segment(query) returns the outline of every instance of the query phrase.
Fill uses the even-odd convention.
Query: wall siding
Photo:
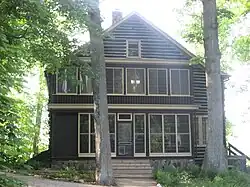
[[[73,158],[77,157],[78,143],[78,138],[77,134],[78,132],[78,128],[77,124],[78,124],[77,118],[77,113],[70,111],[65,112],[63,111],[55,111],[53,112],[52,113],[52,119],[53,121],[51,125],[51,129],[53,134],[51,136],[52,140],[51,149],[52,155],[52,159],[55,158]]]
[[[126,58],[126,40],[131,39],[141,40],[141,57],[144,58],[167,59],[174,59],[187,60],[191,58],[181,50],[174,44],[159,33],[155,31],[152,27],[139,18],[137,15],[133,15],[114,29],[104,40],[104,49],[105,57]]]
[[[199,110],[197,110],[196,115],[207,115],[207,93],[206,82],[206,78],[205,71],[203,67],[199,65],[193,65],[192,68],[192,80],[193,88],[194,104],[199,105]]]

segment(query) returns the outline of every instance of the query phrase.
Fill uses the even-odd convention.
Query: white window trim
[[[133,132],[134,130],[133,137],[133,141],[134,147],[133,145],[134,149],[134,157],[145,157],[146,155],[146,114],[144,113],[134,113],[133,116]],[[135,127],[135,116],[138,115],[143,115],[144,117],[144,153],[135,153],[135,134],[136,136]],[[141,132],[140,134],[142,134]]]
[[[107,93],[107,95],[124,95],[124,68],[122,67],[106,67],[106,69],[114,69],[112,70],[117,69],[121,69],[122,71],[122,93],[121,94],[117,93]],[[113,72],[113,89],[114,87],[114,70]],[[107,84],[107,79],[106,81],[106,86]]]
[[[78,113],[78,157],[95,157],[95,153],[90,153],[90,135],[89,138],[89,146],[88,144],[89,153],[81,153],[80,150],[80,135],[81,137],[80,128],[80,115],[88,114],[89,116],[89,134],[92,134],[90,133],[91,129],[90,122],[91,117],[90,117],[92,113]],[[114,157],[116,157],[116,151],[117,153],[116,146],[117,131],[116,126],[117,126],[116,121],[116,114],[114,113],[108,113],[108,115],[114,115],[115,117],[115,152],[112,153],[111,151],[111,156]]]
[[[144,68],[132,68],[128,67],[130,68],[126,68],[126,94],[127,95],[142,96],[146,95],[146,69]],[[144,73],[144,93],[140,94],[128,93],[128,89],[127,91],[128,87],[127,80],[128,76],[127,75],[128,74],[127,71],[130,69],[143,69]]]
[[[131,59],[136,58],[141,58],[141,40],[131,39],[127,40],[126,41],[126,57],[129,58],[133,58]],[[138,55],[140,56],[128,56],[128,47],[129,41],[134,41],[138,42]]]
[[[132,121],[132,113],[119,113],[117,114],[118,116],[118,121]],[[120,115],[130,115],[130,119],[120,119]]]
[[[153,96],[167,96],[168,94],[168,69],[166,68],[148,68],[147,71],[147,80],[148,78],[147,85],[148,95]],[[150,94],[149,81],[150,78],[149,73],[150,70],[157,70],[157,79],[158,77],[158,70],[165,70],[166,72],[166,94]],[[158,87],[158,84],[157,85]]]
[[[192,144],[191,137],[191,123],[190,114],[186,113],[149,113],[148,116],[148,125],[149,131],[148,129],[149,137],[149,156],[160,156],[158,157],[165,156],[192,156],[192,147],[191,142]],[[162,145],[163,152],[161,153],[151,153],[151,147],[150,124],[150,116],[152,115],[158,115],[162,116],[162,137],[163,136],[162,140],[163,146]],[[175,117],[175,124],[176,132],[174,133],[172,133],[176,135],[176,153],[165,153],[165,148],[164,131],[164,121],[163,123],[164,118],[163,117],[165,115],[174,115]],[[190,152],[184,152],[186,153],[180,152],[179,154],[178,149],[178,145],[177,136],[178,132],[177,123],[177,116],[180,115],[185,115],[189,116],[189,133],[180,133],[183,134],[189,134],[189,138]],[[170,132],[169,134],[171,134]]]
[[[64,93],[58,92],[58,76],[59,72],[57,69],[56,74],[56,94],[54,95],[77,95],[78,91],[78,85],[76,85],[76,92],[72,93]],[[78,80],[78,69],[76,66],[76,80]],[[63,70],[66,71],[66,68]],[[67,72],[65,72],[66,74],[67,76]]]
[[[190,87],[190,70],[189,69],[185,69],[171,68],[170,70],[169,68],[169,73],[170,77],[169,75],[170,79],[170,96],[191,96],[190,93],[191,88]],[[183,70],[188,71],[188,83],[189,85],[188,84],[189,92],[189,93],[185,95],[177,94],[172,94],[172,80],[171,71],[174,70],[179,70],[179,71]]]

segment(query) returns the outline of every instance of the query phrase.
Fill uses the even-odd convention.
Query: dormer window
[[[127,57],[132,58],[136,58],[137,56],[137,58],[141,56],[141,44],[140,40],[127,40]]]

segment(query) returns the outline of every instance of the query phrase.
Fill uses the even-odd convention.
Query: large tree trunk
[[[90,35],[91,57],[91,64],[93,75],[93,87],[94,107],[94,111],[96,138],[96,165],[97,163],[96,172],[96,183],[103,185],[110,185],[114,183],[113,178],[112,166],[111,159],[111,152],[109,132],[108,111],[107,97],[106,84],[106,70],[104,56],[104,50],[103,39],[101,33],[102,29],[101,26],[101,22],[99,6],[99,0],[93,0],[90,6],[89,14],[90,14],[90,23],[89,29]]]
[[[208,101],[208,116],[207,145],[203,168],[209,170],[222,171],[227,169],[227,164],[226,151],[223,140],[223,110],[222,91],[220,69],[220,59],[221,55],[219,50],[218,35],[218,24],[217,19],[216,0],[202,0],[203,4],[204,37],[205,59],[205,63],[208,81],[208,87],[207,91]]]
[[[36,95],[36,114],[35,125],[35,129],[33,143],[33,152],[34,156],[38,154],[39,152],[39,141],[41,126],[42,120],[42,116],[43,106],[45,101],[45,97],[44,92],[45,86],[44,73],[41,67],[39,69],[39,90],[37,94]]]

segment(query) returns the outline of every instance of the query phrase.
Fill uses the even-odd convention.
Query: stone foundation
[[[95,161],[94,159],[92,160],[75,160],[59,161],[52,161],[52,168],[56,169],[60,169],[68,167],[70,168],[74,168],[78,170],[95,170],[96,164],[95,166]]]
[[[154,172],[155,171],[160,169],[164,169],[166,167],[182,167],[180,168],[186,167],[190,165],[193,165],[194,163],[193,159],[174,159],[168,158],[170,159],[165,158],[167,159],[163,158],[165,159],[150,159],[151,166]]]

